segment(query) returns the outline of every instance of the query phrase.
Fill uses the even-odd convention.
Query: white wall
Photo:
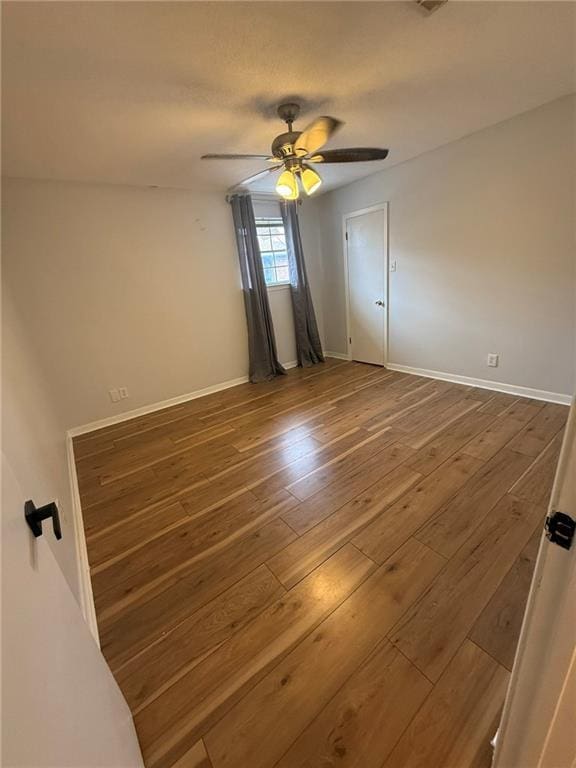
[[[4,227],[3,240],[4,280],[18,304],[26,307],[25,324],[37,348],[40,363],[66,426],[76,426],[248,374],[246,329],[231,211],[221,194],[172,190],[9,179],[4,180]],[[296,359],[289,320],[289,294],[272,297],[281,361]],[[318,242],[314,235],[310,250],[311,280],[320,273]],[[108,389],[126,385],[131,397],[117,404],[110,403]]]
[[[36,473],[45,469],[33,464],[29,465],[20,482],[3,452],[2,464],[2,765],[10,768],[142,768],[142,760],[130,711],[102,655],[81,615],[80,610],[50,550],[51,530],[36,540],[25,524],[22,512]]]
[[[68,474],[65,439],[65,423],[47,389],[46,380],[39,362],[39,350],[24,329],[22,319],[26,312],[25,301],[15,305],[4,284],[2,302],[2,447],[22,489],[39,506],[54,500],[58,500],[63,538],[56,542],[51,532],[51,523],[48,524],[49,535],[45,537],[74,595],[78,597],[79,587],[75,545],[75,534]]]
[[[519,385],[567,395],[574,391],[575,225],[575,98],[566,97],[374,175],[321,197],[325,338],[327,350],[346,352],[344,261],[341,237],[343,214],[385,201],[390,203],[390,258],[397,261],[397,272],[390,274],[390,363]],[[486,368],[486,355],[490,352],[500,353],[500,368]]]
[[[74,532],[65,448],[65,423],[46,386],[37,346],[23,327],[27,309],[26,301],[16,301],[3,289],[2,314],[2,503],[1,507],[2,575],[2,764],[14,768],[79,768],[141,768],[142,763],[130,712],[83,617],[78,602],[79,589]],[[31,498],[39,507],[55,499],[59,507],[63,539],[56,541],[50,520],[43,523],[43,536],[34,538],[24,519],[24,502]]]

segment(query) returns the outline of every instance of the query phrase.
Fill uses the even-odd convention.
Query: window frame
[[[260,229],[268,229],[268,235],[271,239],[274,235],[269,231],[274,227],[281,227],[284,234],[284,240],[286,240],[286,233],[283,221],[281,217],[269,216],[256,216],[255,219],[257,238],[261,261],[264,272],[265,282],[267,289],[272,289],[285,288],[290,286],[289,274],[288,279],[280,281],[266,282],[266,270],[274,269],[274,276],[278,276],[278,269],[285,266],[288,270],[288,262],[286,259],[286,265],[277,265],[275,257],[277,253],[287,253],[287,248],[283,251],[275,250],[271,241],[271,248],[263,250],[260,241]],[[272,254],[273,263],[273,267],[266,267],[264,264],[264,255]]]

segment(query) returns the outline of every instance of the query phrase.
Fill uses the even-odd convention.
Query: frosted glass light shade
[[[289,170],[285,170],[280,176],[276,185],[276,192],[282,197],[287,200],[294,200],[299,198],[299,192],[296,175]]]

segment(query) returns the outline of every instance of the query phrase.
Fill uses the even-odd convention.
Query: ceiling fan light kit
[[[296,200],[299,196],[299,191],[295,172],[291,170],[284,170],[280,176],[276,185],[276,192],[286,200]]]
[[[301,172],[301,179],[305,192],[309,195],[313,194],[322,184],[322,179],[316,171],[308,166],[305,166]]]
[[[300,177],[301,184],[307,195],[311,195],[322,185],[322,179],[316,171],[309,167],[292,166],[282,172],[276,185],[276,192],[286,200],[295,200],[299,198],[299,193],[298,177]]]
[[[271,156],[260,155],[204,154],[201,159],[265,159],[275,164],[237,184],[234,188],[249,184],[274,172],[282,171],[276,186],[276,192],[286,200],[295,200],[300,197],[298,178],[307,195],[311,195],[323,184],[320,175],[308,164],[313,163],[341,163],[360,162],[385,159],[388,154],[388,149],[368,148],[354,148],[319,151],[344,123],[333,117],[327,116],[318,117],[301,132],[293,131],[293,123],[299,114],[300,108],[298,104],[292,102],[279,105],[277,110],[279,117],[288,125],[288,130],[274,138],[271,147]]]

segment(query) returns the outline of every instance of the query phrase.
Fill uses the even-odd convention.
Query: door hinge
[[[547,538],[553,543],[557,544],[563,548],[569,550],[572,544],[576,527],[576,521],[572,519],[569,515],[559,511],[552,511],[551,515],[547,517],[545,525]]]
[[[352,340],[350,336],[349,339],[349,344],[351,344]]]
[[[345,238],[347,242],[348,240],[348,233],[346,230],[345,234]]]

